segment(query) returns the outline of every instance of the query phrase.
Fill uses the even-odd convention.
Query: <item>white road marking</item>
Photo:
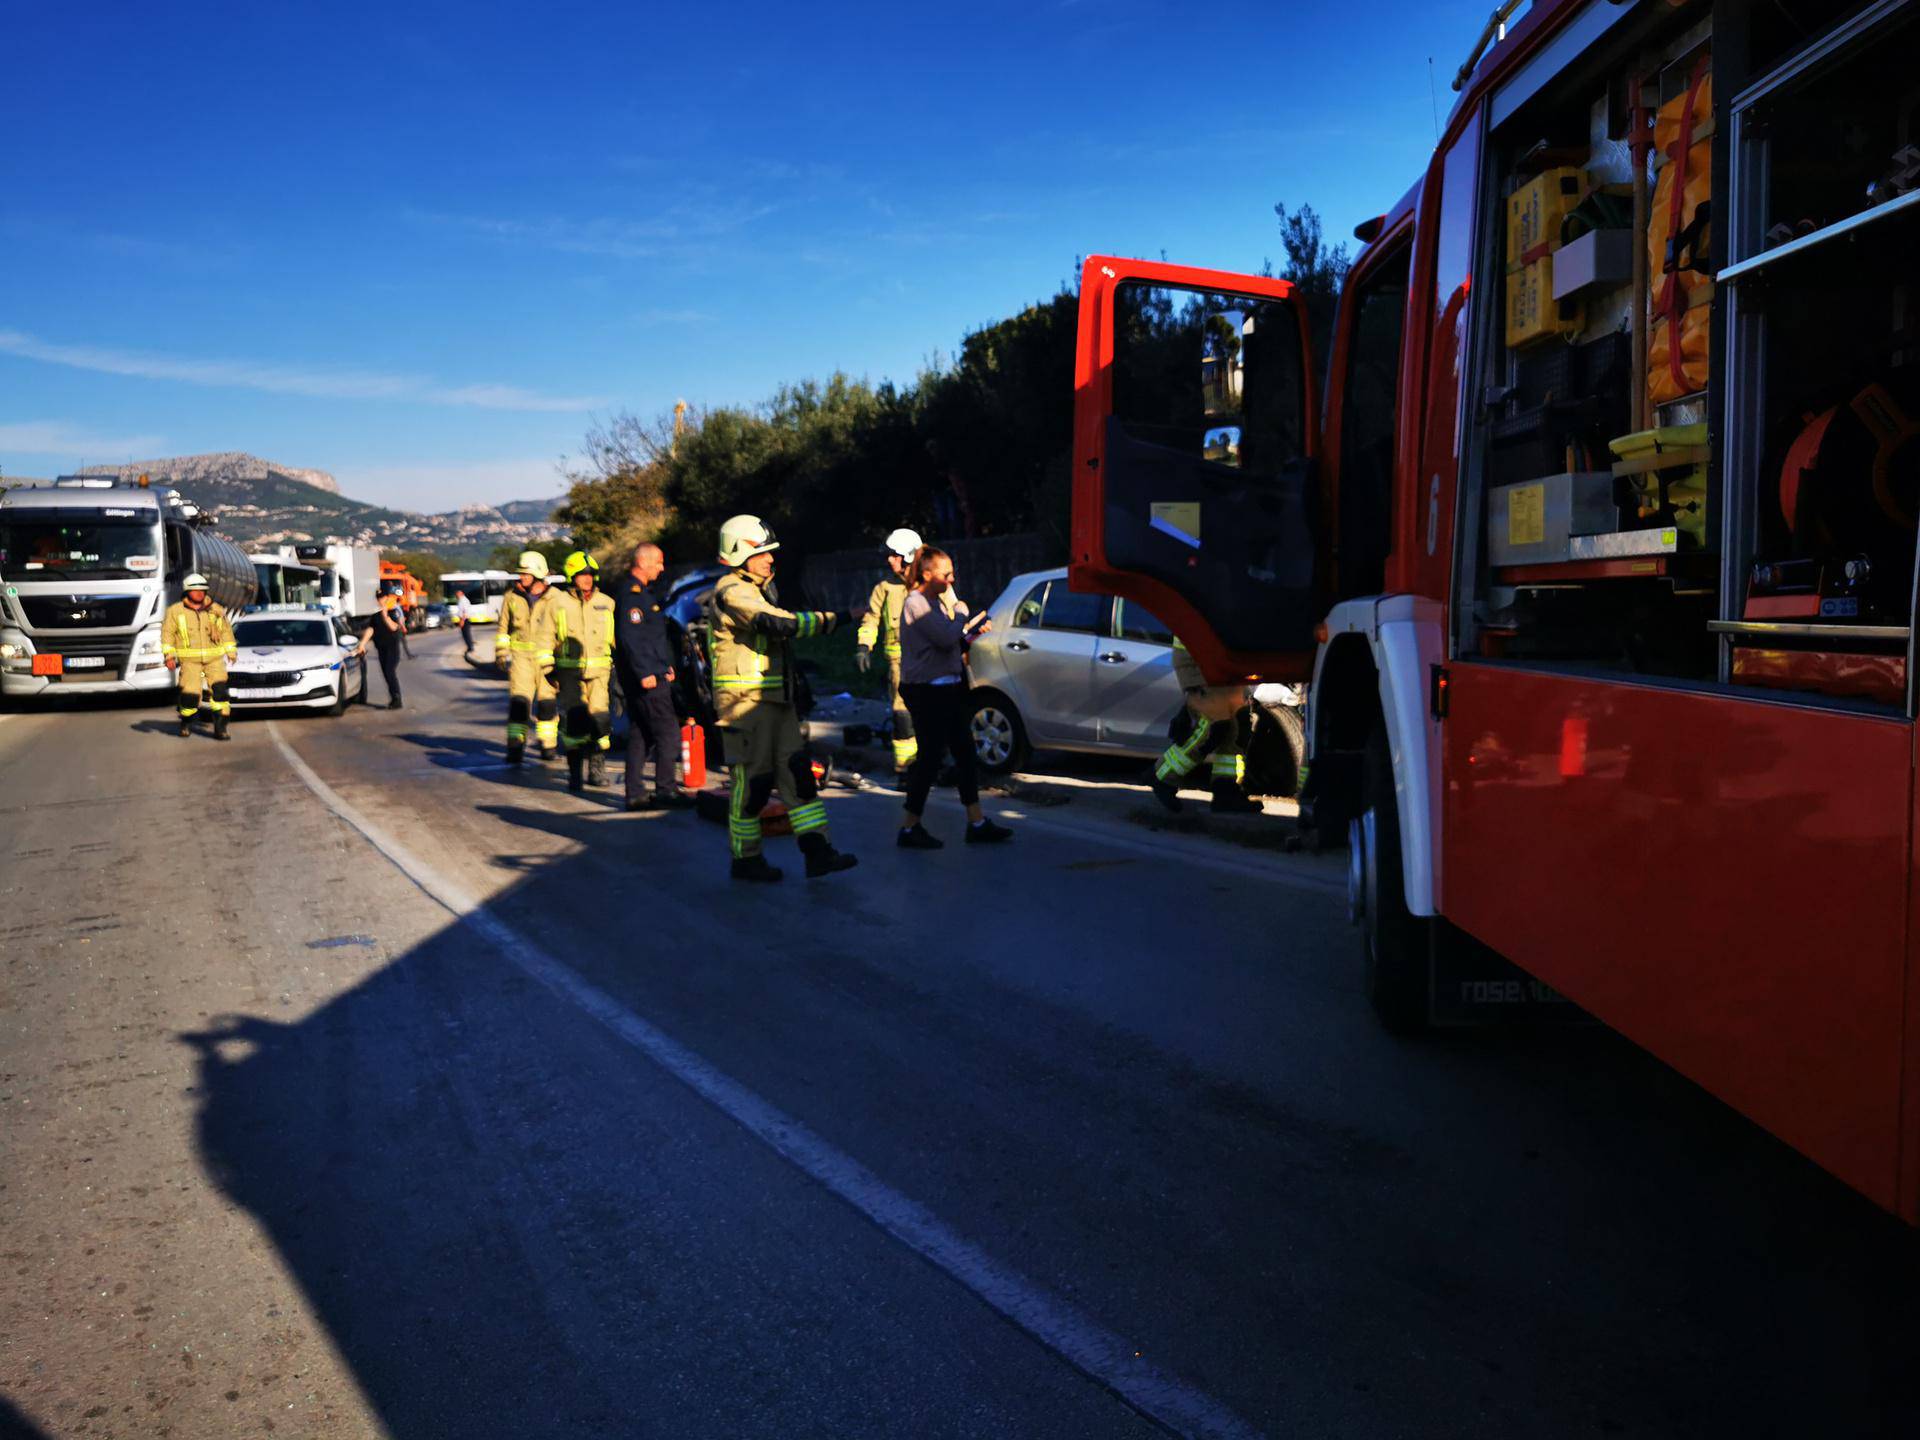
[[[422,890],[519,968],[593,1017],[798,1168],[1137,1412],[1179,1435],[1247,1440],[1261,1433],[1213,1397],[1158,1369],[1123,1339],[988,1254],[854,1160],[542,950],[366,818],[316,774],[282,736],[277,722],[268,722],[275,744],[296,774],[333,813],[362,836]]]

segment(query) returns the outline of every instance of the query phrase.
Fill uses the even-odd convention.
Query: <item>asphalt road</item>
[[[1606,1031],[1460,1032],[1410,1044],[1378,1032],[1361,1000],[1334,859],[1273,855],[1130,827],[1092,794],[1042,809],[1009,802],[1018,839],[994,851],[895,852],[889,796],[832,793],[834,839],[863,858],[854,873],[807,884],[788,840],[771,842],[790,878],[764,890],[729,884],[723,826],[567,795],[559,769],[513,774],[497,762],[505,691],[448,637],[415,640],[405,711],[237,721],[234,744],[172,738],[164,708],[72,706],[0,716],[0,1431],[63,1436],[1270,1436],[1911,1435],[1920,1429],[1920,1245],[1912,1234]],[[958,808],[945,796],[929,823],[957,839]]]

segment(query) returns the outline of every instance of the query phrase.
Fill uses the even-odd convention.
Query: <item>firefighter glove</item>
[[[866,673],[869,669],[871,662],[871,650],[869,646],[862,645],[857,648],[855,660],[857,667],[861,673]]]

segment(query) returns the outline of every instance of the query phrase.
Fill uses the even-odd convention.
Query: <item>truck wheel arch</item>
[[[1330,820],[1358,812],[1359,757],[1376,722],[1384,726],[1392,758],[1402,851],[1406,908],[1417,917],[1437,914],[1439,850],[1438,828],[1439,726],[1427,709],[1430,667],[1441,662],[1444,652],[1442,611],[1436,602],[1412,596],[1390,596],[1343,602],[1327,616],[1328,638],[1319,651],[1309,701],[1311,767],[1319,783],[1356,791],[1332,797]],[[1324,760],[1334,761],[1331,774],[1321,774]],[[1354,764],[1344,767],[1334,758],[1351,756]]]

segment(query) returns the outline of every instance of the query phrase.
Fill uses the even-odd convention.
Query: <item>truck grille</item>
[[[67,670],[59,679],[59,683],[82,684],[124,679],[134,642],[129,638],[69,641],[45,637],[36,646],[42,653],[58,653],[70,663],[76,659],[98,658],[106,661],[102,666]]]
[[[140,596],[117,596],[94,598],[83,598],[38,595],[16,597],[29,627],[36,630],[68,630],[94,628],[124,628],[133,624],[141,600]]]

